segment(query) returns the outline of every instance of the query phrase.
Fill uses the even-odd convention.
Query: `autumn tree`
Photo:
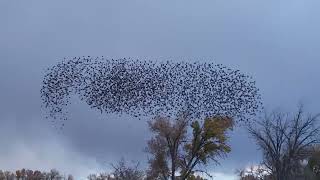
[[[301,106],[296,114],[292,115],[279,112],[266,113],[262,120],[253,125],[249,125],[248,129],[250,134],[256,142],[263,154],[263,164],[269,169],[275,180],[291,180],[301,174],[301,161],[305,159],[308,155],[307,151],[310,147],[319,142],[319,129],[317,125],[318,116],[305,115]]]
[[[208,163],[213,162],[218,163],[218,158],[226,155],[231,149],[227,142],[228,138],[227,133],[228,130],[232,130],[233,125],[233,121],[231,118],[222,116],[216,116],[208,118],[205,118],[203,122],[200,122],[196,120],[192,121],[187,115],[183,114],[178,116],[174,121],[166,117],[157,116],[154,120],[149,122],[150,131],[156,135],[148,141],[147,151],[153,156],[149,160],[149,168],[147,172],[148,179],[162,179],[166,180],[169,179],[176,180],[174,179],[184,180],[194,176],[194,173],[199,172],[209,174],[202,169],[196,169],[201,166],[205,167]],[[189,128],[192,132],[188,134]]]

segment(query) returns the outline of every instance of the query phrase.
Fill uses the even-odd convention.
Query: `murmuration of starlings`
[[[127,114],[139,118],[144,116],[164,114],[168,116],[174,116],[179,112],[188,112],[189,115],[196,118],[220,115],[228,116],[240,121],[246,121],[248,117],[256,115],[262,105],[259,91],[251,77],[241,73],[239,70],[234,70],[219,64],[196,62],[175,62],[169,61],[159,62],[146,60],[120,59],[109,59],[102,57],[93,57],[87,56],[66,59],[48,69],[44,77],[41,91],[41,95],[43,107],[47,110],[48,117],[56,121],[61,120],[67,120],[67,107],[70,103],[70,97],[76,95],[90,107],[105,113]]]

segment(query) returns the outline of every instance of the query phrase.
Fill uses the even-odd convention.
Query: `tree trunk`
[[[175,174],[176,168],[175,159],[176,158],[172,157],[172,161],[171,164],[172,162],[171,167],[171,179],[174,180],[175,180]]]

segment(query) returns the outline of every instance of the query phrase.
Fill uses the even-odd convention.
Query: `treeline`
[[[27,169],[22,169],[14,172],[8,171],[4,171],[0,170],[0,180],[74,180],[73,176],[71,175],[66,176],[61,174],[60,172],[54,169],[50,170],[52,171],[47,172],[36,170],[35,171]]]
[[[113,169],[111,173],[105,173],[91,174],[86,177],[87,180],[142,180],[149,179],[145,172],[138,167],[139,163],[132,165],[128,165],[126,161],[122,157],[122,159],[116,163],[118,164],[112,165]],[[53,169],[48,172],[36,170],[35,171],[27,169],[22,169],[14,172],[8,171],[4,171],[0,170],[0,180],[76,180],[71,174],[67,175],[62,175],[57,169]],[[187,180],[205,180],[199,176],[192,175]]]

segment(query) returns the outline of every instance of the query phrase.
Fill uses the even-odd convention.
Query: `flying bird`
[[[246,121],[249,116],[254,116],[262,105],[259,91],[251,77],[241,73],[239,70],[233,70],[220,64],[195,62],[191,63],[187,62],[180,62],[176,63],[168,61],[160,63],[149,61],[126,59],[106,59],[102,57],[96,57],[85,56],[81,57],[75,57],[69,61],[65,59],[60,63],[48,69],[44,77],[41,92],[42,102],[48,113],[48,117],[57,120],[67,120],[66,106],[70,105],[70,99],[71,95],[76,95],[90,107],[105,113],[123,113],[138,117],[149,115],[167,114],[174,115],[178,112],[188,112],[192,117],[197,118],[205,116],[226,115],[240,121]],[[61,126],[65,126],[64,122]]]

